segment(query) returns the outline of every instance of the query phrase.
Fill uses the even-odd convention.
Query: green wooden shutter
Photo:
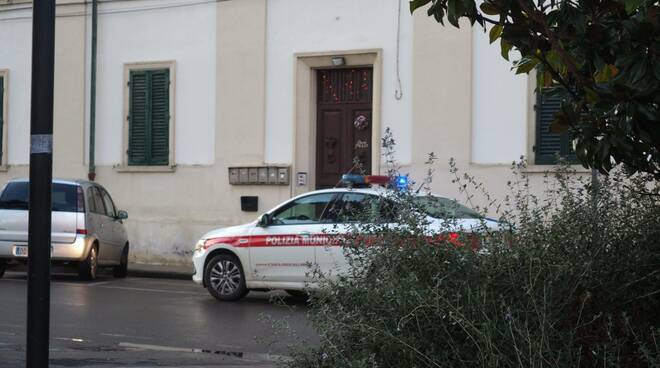
[[[554,115],[560,110],[562,96],[558,95],[550,96],[542,91],[537,95],[536,116],[537,114],[536,126],[535,164],[557,164],[557,155],[565,158],[570,162],[576,162],[576,158],[570,140],[570,136],[568,132],[560,134],[550,132],[549,127],[554,119]]]
[[[130,91],[129,112],[129,147],[128,151],[129,165],[167,165],[169,161],[169,123],[170,119],[169,108],[169,69],[153,70],[131,71],[129,86]]]
[[[129,138],[128,159],[129,165],[148,165],[147,151],[148,129],[147,130],[149,113],[148,100],[149,100],[147,87],[148,75],[147,71],[131,71],[129,85],[130,96],[129,109]]]
[[[170,119],[169,104],[169,70],[163,70],[151,71],[150,87],[151,93],[151,120],[150,165],[167,165],[169,161],[169,123]]]

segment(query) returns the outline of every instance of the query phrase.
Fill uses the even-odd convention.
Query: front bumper
[[[73,243],[51,243],[51,260],[56,261],[80,261],[85,259],[92,242],[90,239],[83,235],[77,235]],[[27,261],[27,257],[19,256],[14,256],[13,252],[14,246],[26,246],[27,242],[12,242],[0,241],[0,258],[8,260]],[[28,246],[28,253],[30,251]]]
[[[195,272],[192,279],[196,284],[203,285],[204,271],[204,266],[207,252],[202,250],[198,250],[193,253],[192,261],[194,266]]]

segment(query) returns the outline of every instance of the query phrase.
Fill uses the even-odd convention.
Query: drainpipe
[[[88,178],[90,181],[94,181],[96,176],[95,155],[96,101],[96,83],[97,61],[97,40],[98,6],[98,0],[92,0],[92,19],[91,52],[91,71],[90,94],[90,120],[89,153],[89,159]]]

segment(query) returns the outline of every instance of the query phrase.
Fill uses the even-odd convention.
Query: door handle
[[[304,231],[299,233],[300,236],[308,237],[312,234],[310,232]]]

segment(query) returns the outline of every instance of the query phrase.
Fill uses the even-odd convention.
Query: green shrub
[[[322,279],[323,289],[311,297],[311,317],[321,336],[320,347],[295,352],[289,366],[297,368],[332,367],[660,367],[660,198],[646,177],[625,178],[615,172],[594,186],[563,169],[547,177],[547,190],[539,198],[530,193],[528,178],[520,172],[510,185],[511,194],[500,207],[501,231],[479,231],[480,251],[430,235],[428,226],[411,199],[413,190],[399,194],[402,205],[396,209],[399,225],[393,227],[377,223],[354,228],[345,250],[351,266],[348,275]],[[456,183],[462,188],[482,188],[469,175],[460,175],[452,165]],[[463,234],[460,240],[466,245],[473,238]],[[452,231],[452,219],[447,219],[447,231]]]

